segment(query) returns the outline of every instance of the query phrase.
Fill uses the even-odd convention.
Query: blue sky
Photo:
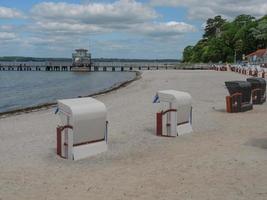
[[[200,1],[194,0],[99,0],[53,0],[49,1],[33,0],[21,1],[23,0],[1,0],[0,5],[0,56],[22,56],[45,57],[70,57],[74,48],[90,48],[93,57],[134,58],[145,58],[152,59],[171,58],[178,59],[182,57],[182,53],[185,46],[195,44],[201,37],[203,33],[203,25],[207,19],[215,16],[219,14],[228,19],[231,19],[240,14],[250,14],[257,17],[267,14],[267,3],[262,0],[244,0],[239,2],[234,0],[215,0],[211,1],[205,0]]]

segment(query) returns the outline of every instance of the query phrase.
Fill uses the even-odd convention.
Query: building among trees
[[[251,53],[246,56],[247,59],[250,64],[266,64],[267,62],[267,49],[258,49],[258,50]]]

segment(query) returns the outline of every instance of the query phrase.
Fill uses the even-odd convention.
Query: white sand
[[[0,119],[0,200],[27,199],[99,199],[103,200],[114,199],[139,199],[150,200],[161,199],[230,200],[267,199],[267,104],[255,106],[253,111],[236,114],[229,114],[225,112],[225,97],[228,93],[224,86],[224,81],[237,79],[241,80],[247,78],[242,75],[229,72],[201,71],[147,71],[142,74],[143,78],[125,87],[111,93],[97,97],[107,105],[108,109],[109,131],[109,151],[94,157],[75,162],[62,159],[55,154],[55,130],[58,120],[52,109]],[[151,103],[156,90],[169,89],[188,91],[194,99],[193,104],[193,123],[194,133],[189,135],[175,138],[164,138],[155,136],[155,105]]]

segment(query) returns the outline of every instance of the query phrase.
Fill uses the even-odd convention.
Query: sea
[[[54,103],[57,99],[75,98],[81,96],[86,96],[106,90],[116,85],[132,79],[136,76],[134,72],[58,72],[35,71],[33,72],[28,71],[0,71],[0,113],[10,111],[32,107],[48,103]]]

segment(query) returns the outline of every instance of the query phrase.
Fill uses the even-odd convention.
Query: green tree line
[[[188,46],[184,49],[183,54],[183,62],[199,63],[200,62],[206,63],[211,62],[215,63],[220,62],[233,62],[237,60],[242,60],[243,55],[246,55],[260,48],[267,48],[267,14],[261,18],[257,19],[252,16],[243,14],[238,16],[232,21],[228,21],[220,16],[219,15],[213,18],[207,20],[202,39],[199,40],[195,46]]]

